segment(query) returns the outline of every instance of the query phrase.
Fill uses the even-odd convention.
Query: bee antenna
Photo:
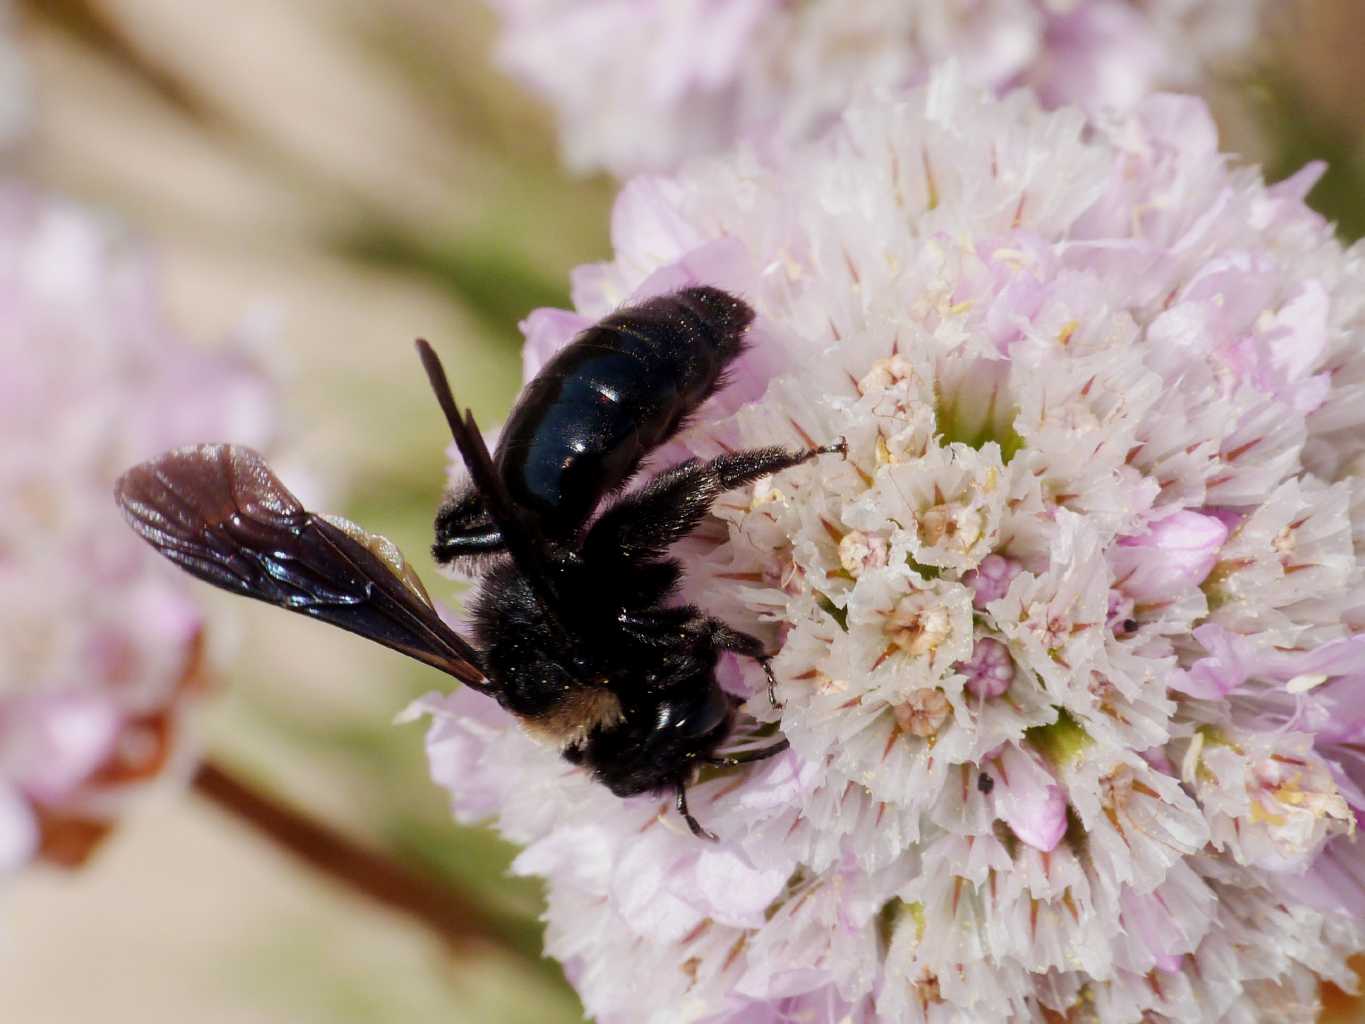
[[[471,411],[461,414],[441,362],[431,345],[425,339],[416,339],[416,347],[434,393],[448,423],[457,448],[488,514],[498,528],[516,565],[540,596],[543,609],[549,619],[562,629],[556,617],[557,595],[548,571],[548,561],[540,547],[529,537],[512,500],[496,471],[484,440]]]
[[[432,389],[450,427],[452,434],[458,444],[463,424],[461,417],[441,361],[430,344],[424,339],[418,338],[415,344]]]

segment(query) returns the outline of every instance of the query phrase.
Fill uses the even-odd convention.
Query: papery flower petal
[[[996,814],[1021,840],[1041,851],[1048,852],[1056,848],[1065,832],[1067,803],[1062,790],[1053,777],[1032,758],[1016,747],[1008,747],[996,760],[986,763],[995,769],[992,776],[997,780],[993,791]]]
[[[1194,636],[1210,654],[1194,662],[1188,670],[1178,670],[1171,676],[1170,685],[1191,696],[1209,699],[1220,699],[1242,684],[1250,673],[1248,662],[1254,657],[1254,648],[1245,640],[1216,625],[1205,625],[1195,630]]]
[[[1125,594],[1140,602],[1157,602],[1169,600],[1202,583],[1216,563],[1219,551],[1228,535],[1227,527],[1216,518],[1189,511],[1181,511],[1152,523],[1144,534],[1120,540],[1111,560],[1116,582]]]
[[[1365,917],[1365,860],[1357,851],[1355,837],[1341,836],[1327,841],[1303,872],[1287,872],[1276,875],[1275,884],[1294,900],[1325,912],[1344,911],[1357,918]]]
[[[1312,749],[1312,740],[1306,735],[1293,733],[1248,735],[1207,730],[1195,734],[1192,753],[1186,753],[1187,775],[1211,825],[1211,842],[1227,850],[1240,863],[1277,872],[1301,872],[1308,868],[1327,840],[1334,835],[1355,834],[1355,817],[1332,776],[1329,766]]]

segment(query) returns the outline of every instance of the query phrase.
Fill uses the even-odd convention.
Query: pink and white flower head
[[[806,136],[830,124],[852,98],[872,88],[902,89],[921,82],[935,63],[955,59],[970,82],[1000,92],[1020,86],[1033,87],[1046,105],[1127,109],[1155,88],[1198,88],[1216,66],[1245,52],[1256,37],[1264,0],[915,0],[507,0],[489,0],[504,21],[499,50],[500,62],[546,99],[557,114],[566,162],[578,170],[605,169],[619,175],[674,168],[686,157],[718,150],[745,136]]]
[[[1157,95],[1115,120],[1041,110],[1025,92],[994,100],[947,72],[902,99],[856,106],[822,139],[694,163],[676,177],[635,179],[618,199],[614,259],[574,275],[575,312],[532,316],[528,367],[623,302],[701,282],[742,294],[759,312],[735,380],[653,464],[740,447],[848,440],[848,459],[820,458],[720,502],[710,523],[681,546],[687,599],[777,647],[778,711],[754,665],[731,663],[726,683],[792,744],[773,760],[699,780],[691,808],[721,841],[695,840],[661,797],[617,800],[474,693],[428,698],[431,764],[462,820],[489,818],[524,848],[515,869],[548,881],[548,950],[563,961],[589,1012],[601,1021],[1312,1021],[1319,977],[1354,985],[1345,959],[1365,946],[1365,861],[1353,835],[1365,798],[1365,482],[1365,250],[1345,250],[1303,201],[1317,168],[1274,186],[1220,156],[1210,115],[1199,100]]]
[[[0,458],[0,866],[13,867],[38,854],[59,863],[79,863],[114,822],[132,789],[162,772],[176,749],[177,722],[187,699],[200,683],[201,619],[189,582],[160,560],[126,526],[112,498],[112,481],[130,464],[180,443],[222,437],[263,442],[270,428],[271,393],[257,371],[240,353],[200,351],[186,344],[164,324],[146,255],[88,212],[11,184],[1,184],[0,200],[0,435],[5,439]]]

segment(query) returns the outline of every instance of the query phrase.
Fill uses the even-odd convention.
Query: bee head
[[[620,797],[670,788],[689,776],[696,760],[711,753],[730,733],[733,717],[732,702],[713,681],[706,685],[679,688],[656,700],[630,709],[617,726],[593,733],[580,748],[580,758],[604,784]]]

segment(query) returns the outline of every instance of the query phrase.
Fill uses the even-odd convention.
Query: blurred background
[[[490,61],[493,17],[474,0],[245,0],[213,5],[172,0],[29,0],[17,4],[17,35],[35,105],[28,138],[15,156],[21,176],[113,212],[155,244],[171,319],[191,338],[221,339],[248,321],[262,328],[286,410],[284,477],[313,483],[335,510],[396,539],[439,598],[453,598],[426,555],[433,509],[444,482],[445,429],[410,346],[422,334],[443,353],[458,391],[487,425],[499,421],[520,385],[518,320],[536,306],[568,304],[568,270],[606,255],[611,181],[574,179],[560,171],[549,117]],[[200,589],[245,642],[201,716],[208,751],[247,779],[427,874],[463,887],[495,923],[498,944],[453,951],[406,918],[385,911],[314,874],[194,795],[153,802],[78,875],[31,869],[10,891],[0,938],[0,1020],[60,1024],[94,1019],[144,1023],[574,1021],[581,1013],[556,964],[539,958],[538,889],[506,873],[514,852],[489,831],[456,827],[426,775],[420,725],[390,725],[409,700],[446,679],[339,632]],[[1303,0],[1288,5],[1254,64],[1230,71],[1213,98],[1229,148],[1265,164],[1272,179],[1316,158],[1333,166],[1311,198],[1349,240],[1365,232],[1364,5],[1357,0]],[[1355,1019],[1352,1005],[1333,996],[1333,1019]]]

